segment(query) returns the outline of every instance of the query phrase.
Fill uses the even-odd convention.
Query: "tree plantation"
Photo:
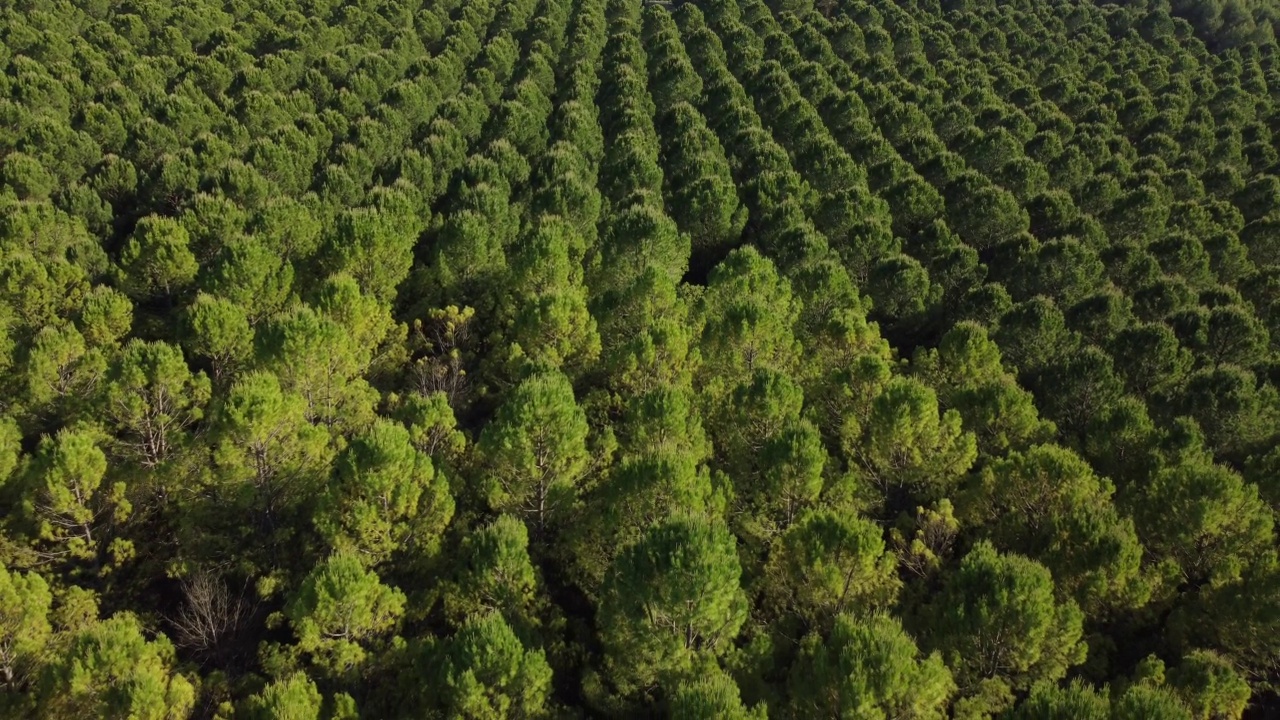
[[[1267,0],[686,0],[0,0],[0,718],[278,720],[585,718],[940,720],[1237,720],[1280,712],[1280,92],[1280,4]]]

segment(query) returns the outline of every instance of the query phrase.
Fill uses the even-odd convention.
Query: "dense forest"
[[[1268,0],[1009,0],[73,0],[0,0],[0,717],[160,719],[551,718],[597,717],[1092,720],[1226,720],[1280,711],[1280,174],[1280,9]]]

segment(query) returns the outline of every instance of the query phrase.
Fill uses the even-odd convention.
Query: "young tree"
[[[350,338],[359,372],[369,378],[399,369],[398,364],[404,362],[404,343],[408,327],[395,321],[390,301],[380,300],[372,294],[362,291],[357,281],[348,275],[338,274],[327,277],[318,287],[313,300],[314,308],[345,331]]]
[[[1108,407],[1119,400],[1124,390],[1122,381],[1116,376],[1111,356],[1095,346],[1086,346],[1052,361],[1040,372],[1031,378],[1028,384],[1037,395],[1045,415],[1054,421],[1068,437],[1080,437],[1093,419],[1105,412]]]
[[[1235,458],[1246,456],[1255,448],[1265,447],[1280,419],[1280,402],[1276,388],[1269,384],[1259,384],[1253,372],[1231,365],[1222,365],[1217,367],[1201,369],[1192,373],[1173,406],[1179,411],[1193,418],[1203,432],[1207,446],[1217,454]]]
[[[673,692],[668,702],[669,716],[694,720],[764,720],[767,716],[767,707],[762,703],[748,709],[741,700],[739,689],[732,677],[717,669],[705,675],[682,682]]]
[[[899,377],[889,381],[875,398],[865,422],[852,415],[846,417],[840,435],[847,456],[857,459],[868,480],[886,493],[893,488],[907,488],[926,497],[943,497],[971,466],[978,455],[974,434],[962,430],[961,416],[954,410],[940,411],[935,392],[914,378]]]
[[[1053,681],[1062,678],[1070,667],[1083,661],[1087,650],[1082,640],[1082,613],[1073,601],[1059,602],[1055,599],[1053,578],[1044,566],[1017,554],[999,554],[989,542],[981,541],[965,557],[926,612],[928,627],[927,646],[941,651],[954,673],[962,695],[971,695],[980,690],[984,681],[993,680],[1013,688],[1027,688],[1042,680]]]
[[[475,616],[453,637],[443,643],[439,650],[441,654],[438,701],[445,716],[463,718],[505,717],[510,718],[540,718],[547,714],[546,704],[551,690],[552,671],[541,649],[527,649],[498,612]]]
[[[999,327],[993,336],[1001,350],[1004,358],[1024,381],[1054,360],[1071,353],[1079,347],[1079,337],[1068,327],[1065,316],[1052,300],[1043,296],[1036,296],[1020,303],[1009,309],[1000,319]]]
[[[1174,390],[1184,381],[1194,362],[1192,354],[1180,345],[1174,332],[1164,323],[1135,323],[1117,333],[1110,346],[1117,365],[1117,369],[1124,378],[1129,389],[1137,394],[1149,397],[1161,391]]]
[[[350,553],[338,553],[321,562],[307,575],[285,608],[285,613],[298,639],[297,650],[310,656],[313,662],[324,672],[339,677],[355,669],[365,661],[367,648],[396,625],[404,611],[406,598],[400,590],[382,584],[377,574],[365,568],[357,556]]]
[[[572,386],[563,374],[552,371],[529,377],[514,389],[481,434],[476,450],[485,461],[482,485],[489,506],[497,512],[507,512],[522,517],[540,542],[545,541],[546,532],[564,519],[564,514],[577,502],[578,486],[590,465],[586,443],[588,428],[585,415],[576,403]]]
[[[173,219],[151,216],[140,221],[120,255],[121,283],[133,297],[171,296],[183,290],[193,282],[198,272],[198,264],[189,247],[190,241],[186,228]]]
[[[766,528],[773,526],[773,514],[783,521],[817,496],[822,486],[821,471],[826,455],[816,440],[816,429],[800,420],[804,399],[800,386],[787,375],[765,369],[757,369],[750,378],[733,389],[721,406],[713,408],[711,435],[719,451],[716,455],[718,467],[728,473],[738,488],[744,507]],[[788,483],[789,498],[773,496],[771,484]]]
[[[252,720],[320,720],[323,699],[314,682],[303,672],[298,671],[271,683],[260,692],[250,697],[246,703],[246,711]]]
[[[46,659],[46,649],[54,632],[48,619],[53,598],[47,582],[36,572],[19,573],[0,564],[0,678],[4,682],[0,686],[5,693],[22,692]]]
[[[1111,717],[1115,720],[1141,720],[1145,718],[1158,718],[1162,720],[1192,720],[1192,714],[1179,700],[1175,695],[1162,688],[1139,684],[1131,686],[1118,698],[1113,700]]]
[[[789,422],[762,447],[763,481],[758,488],[743,487],[747,494],[756,496],[749,499],[770,525],[783,529],[791,526],[805,510],[817,502],[824,485],[823,473],[827,458],[817,426],[806,420]]]
[[[726,654],[747,616],[748,601],[738,582],[741,572],[734,539],[722,522],[691,516],[678,516],[652,527],[639,542],[624,550],[616,559],[606,581],[597,621],[610,677],[622,694],[644,693],[658,683],[671,683],[693,671],[702,661]]]
[[[132,340],[106,372],[102,412],[120,434],[120,447],[130,459],[148,468],[162,464],[188,440],[184,430],[202,418],[211,393],[210,382],[203,372],[192,374],[179,349],[166,343]]]
[[[924,657],[897,620],[883,615],[872,615],[859,619],[857,615],[843,614],[836,617],[834,626],[826,636],[816,633],[805,638],[789,681],[792,717],[858,717],[945,718],[948,700],[957,688],[938,651]]]
[[[767,604],[779,612],[793,614],[811,628],[827,628],[834,617],[846,612],[859,615],[892,605],[901,582],[896,577],[897,558],[887,551],[880,527],[869,520],[831,510],[818,510],[808,514],[775,540],[760,584]]]
[[[213,381],[222,382],[234,374],[237,368],[252,357],[254,334],[243,308],[228,300],[201,292],[186,310],[186,317],[189,333],[184,343],[187,349],[194,354],[208,359],[212,367]]]
[[[173,645],[161,634],[147,641],[139,620],[131,614],[121,613],[103,621],[93,621],[73,635],[64,651],[56,655],[46,667],[36,692],[36,705],[42,715],[52,717],[128,717],[143,720],[164,720],[187,718],[195,707],[196,690],[188,679],[174,670],[175,659]]]
[[[447,217],[432,248],[432,264],[430,274],[434,286],[431,290],[441,300],[456,298],[463,303],[477,303],[478,299],[500,282],[506,271],[506,260],[503,250],[506,244],[498,218],[489,218],[477,209],[464,208],[452,213]],[[488,188],[478,187],[474,189],[478,194]]]
[[[921,321],[923,317],[941,298],[942,288],[931,283],[928,271],[919,261],[908,255],[899,253],[879,258],[869,267],[867,292],[872,298],[876,313],[889,325],[910,325]]]
[[[445,478],[436,472],[430,458],[413,447],[408,430],[398,423],[379,418],[367,431],[356,437],[337,458],[332,479],[320,502],[314,523],[336,552],[349,551],[371,566],[384,562],[395,553],[407,553],[412,557],[428,557],[435,554],[444,531],[453,515],[454,503]]]
[[[1059,589],[1074,596],[1089,612],[1105,606],[1131,607],[1143,605],[1152,591],[1140,572],[1143,550],[1131,520],[1120,515],[1110,501],[1114,489],[1108,480],[1096,476],[1084,460],[1069,450],[1053,445],[1037,445],[1021,453],[1013,453],[984,467],[965,499],[963,517],[990,524],[990,537],[1002,546],[1023,553],[1044,563],[1053,573]]]
[[[44,437],[32,469],[33,475],[23,505],[35,527],[38,554],[48,559],[68,563],[88,563],[90,573],[102,572],[104,561],[108,567],[131,557],[133,548],[130,542],[118,537],[111,541],[111,528],[127,520],[133,509],[126,495],[125,482],[107,482],[108,461],[100,446],[104,438],[91,427],[61,430],[55,437]]]
[[[1004,371],[1000,349],[980,324],[962,320],[945,334],[937,349],[918,351],[913,362],[914,371],[938,391],[940,407],[954,408],[961,414],[965,427],[975,433],[981,452],[992,455],[1050,437],[1054,430],[1052,423],[1040,419],[1032,395],[1018,386],[1013,376]]]

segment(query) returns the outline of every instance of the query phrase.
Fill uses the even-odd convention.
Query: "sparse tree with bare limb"
[[[183,604],[178,613],[169,620],[174,628],[175,644],[207,659],[225,655],[227,651],[227,643],[243,629],[251,610],[243,589],[237,593],[230,588],[223,577],[211,571],[201,570],[182,581]]]

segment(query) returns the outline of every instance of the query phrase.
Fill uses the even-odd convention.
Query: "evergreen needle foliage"
[[[0,0],[0,718],[380,720],[623,717],[1061,720],[1241,720],[1280,712],[1280,43],[1276,0],[96,0]]]

